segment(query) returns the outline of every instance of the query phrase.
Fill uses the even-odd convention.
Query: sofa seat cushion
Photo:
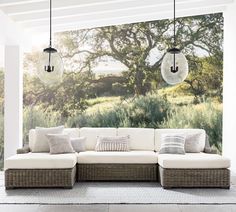
[[[157,163],[157,157],[154,151],[139,151],[119,152],[101,152],[91,151],[87,151],[85,152],[80,152],[77,157],[78,161],[76,161],[80,164],[101,164],[103,163],[110,164],[114,163],[119,164],[119,163],[126,164],[153,164]]]
[[[185,155],[169,154],[160,154],[156,153],[158,156],[158,163],[161,167],[166,168],[174,168],[179,169],[177,168],[190,169],[206,169],[225,168],[229,168],[230,166],[230,160],[222,156],[217,154],[197,153],[186,153]]]
[[[64,154],[60,154],[52,155],[48,153],[30,153],[32,152],[25,154],[19,154],[9,157],[5,162],[5,170],[8,169],[57,169],[72,168],[76,165],[77,159],[76,153]]]

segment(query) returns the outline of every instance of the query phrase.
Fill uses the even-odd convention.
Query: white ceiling
[[[173,0],[53,0],[53,30],[54,32],[85,28],[104,26],[117,24],[121,24],[170,18],[173,16]],[[48,32],[49,24],[49,0],[0,0],[0,10],[12,20],[29,32],[40,33]],[[223,12],[228,4],[232,3],[234,0],[176,0],[176,14],[178,17],[219,12]]]

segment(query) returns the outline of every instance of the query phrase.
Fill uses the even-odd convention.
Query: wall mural
[[[166,128],[204,128],[208,133],[211,143],[221,152],[222,132],[222,102],[223,60],[223,17],[221,13],[181,18],[176,19],[176,43],[186,56],[189,64],[189,75],[183,83],[173,86],[169,86],[163,81],[160,71],[161,62],[164,54],[171,45],[173,40],[173,25],[172,20],[163,20],[97,28],[65,32],[55,34],[55,43],[62,56],[65,69],[62,83],[46,86],[37,78],[36,69],[40,51],[36,51],[26,54],[24,60],[24,142],[28,144],[28,130],[37,126],[43,126],[47,127],[62,124],[68,127],[81,127],[85,126],[100,127],[143,127]],[[1,135],[1,148],[3,145],[3,139]]]

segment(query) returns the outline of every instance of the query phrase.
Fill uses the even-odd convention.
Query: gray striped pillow
[[[185,154],[185,148],[184,150],[185,144],[185,136],[179,135],[172,134],[174,135],[167,134],[163,134],[161,138],[161,145],[160,149],[159,154]]]
[[[129,136],[98,136],[97,141],[96,148],[95,146],[95,151],[130,151],[129,148]]]

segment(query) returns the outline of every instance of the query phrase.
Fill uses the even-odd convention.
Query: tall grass
[[[50,127],[58,125],[62,124],[61,123],[61,117],[59,113],[49,110],[44,111],[39,107],[26,107],[25,109],[24,107],[23,122],[23,140],[24,144],[27,144],[28,142],[28,134],[30,129],[33,129],[38,126],[41,127]]]
[[[222,109],[210,103],[203,103],[205,104],[195,105],[191,105],[179,107],[174,107],[169,111],[168,115],[165,120],[162,124],[161,128],[200,128],[205,129],[209,137],[210,144],[215,146],[220,152],[222,148]]]
[[[85,127],[83,126],[98,127],[153,127],[158,128],[167,115],[168,110],[170,105],[164,98],[159,96],[156,94],[150,94],[148,95],[133,99],[134,100],[130,99],[126,102],[121,102],[111,109],[103,111],[98,110],[92,114],[79,114],[74,117],[69,119],[67,123],[69,127],[70,126]]]
[[[127,100],[126,102],[117,103],[113,108],[106,110],[98,110],[92,113],[77,114],[76,116],[69,118],[62,123],[59,114],[50,110],[44,111],[39,107],[32,108],[28,107],[24,109],[24,143],[28,143],[28,135],[29,129],[35,128],[37,126],[49,127],[64,124],[68,127],[122,127],[167,128],[201,128],[205,129],[209,136],[211,144],[221,151],[222,133],[222,108],[215,104],[207,103],[202,103],[197,105],[189,104],[186,106],[179,106],[170,103],[164,98],[156,94],[149,94],[149,95]]]

